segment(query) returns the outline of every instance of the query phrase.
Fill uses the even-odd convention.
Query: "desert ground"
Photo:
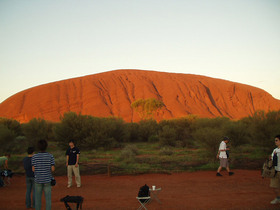
[[[136,199],[137,194],[140,187],[145,184],[150,186],[155,185],[163,190],[158,194],[158,198],[162,201],[162,205],[155,200],[146,206],[149,209],[242,209],[280,209],[280,205],[271,205],[270,202],[274,197],[273,191],[269,187],[269,179],[262,179],[260,175],[260,171],[254,170],[234,170],[235,176],[228,176],[224,170],[223,177],[216,177],[214,171],[205,171],[191,172],[175,173],[171,175],[163,174],[149,174],[130,176],[115,176],[109,177],[105,175],[82,175],[82,187],[77,189],[74,185],[71,189],[66,188],[67,180],[67,176],[56,176],[57,185],[52,188],[52,209],[57,210],[61,210],[65,209],[64,204],[59,200],[67,195],[79,195],[84,197],[83,210],[95,209],[106,210],[119,209],[123,210],[128,209],[137,209],[140,205]],[[12,178],[10,186],[0,188],[0,209],[11,210],[20,210],[25,209],[25,176],[16,175]]]

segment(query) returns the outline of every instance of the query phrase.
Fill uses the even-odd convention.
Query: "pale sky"
[[[42,84],[70,78],[119,69],[134,69],[153,70],[165,72],[198,74],[246,84],[261,88],[280,100],[280,0],[274,0],[171,0],[61,0],[57,1],[45,0],[0,0],[0,102],[22,90]]]

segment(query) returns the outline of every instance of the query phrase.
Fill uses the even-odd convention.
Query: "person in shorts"
[[[280,202],[280,135],[276,135],[278,136],[275,136],[275,145],[278,147],[274,149],[271,155],[271,158],[277,161],[274,164],[276,172],[276,174],[274,178],[271,178],[270,183],[270,187],[274,189],[274,194],[275,192],[276,198],[270,202],[272,203],[270,204],[279,204]]]
[[[222,176],[220,172],[221,172],[222,168],[226,168],[227,172],[228,172],[229,176],[233,175],[234,173],[230,171],[229,167],[228,156],[228,151],[231,149],[227,148],[227,143],[229,142],[229,138],[228,137],[224,137],[222,142],[220,143],[219,150],[217,156],[217,157],[220,161],[220,165],[217,171],[216,177],[217,176]]]

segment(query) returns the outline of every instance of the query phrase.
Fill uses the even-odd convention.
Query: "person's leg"
[[[76,180],[77,187],[81,187],[81,181],[79,169],[79,166],[77,167],[74,166],[73,169],[75,177],[75,182]]]
[[[32,189],[32,207],[35,208],[35,183],[34,178],[31,179]]]
[[[26,177],[26,198],[25,200],[26,208],[31,208],[31,197],[32,183],[29,177]]]
[[[72,185],[72,165],[68,165],[67,168],[68,183],[68,186],[66,187],[71,187]]]
[[[275,177],[270,179],[270,187],[274,189],[273,190],[275,194],[275,196],[276,196],[274,200],[271,201],[271,204],[276,204],[280,203],[280,181],[277,175],[278,175],[277,173]]]
[[[41,200],[43,188],[43,184],[41,184],[35,183],[35,194],[36,192],[35,199],[35,209],[37,210],[41,210]]]
[[[51,183],[46,183],[48,184],[44,184],[44,191],[46,203],[46,210],[51,210]]]
[[[280,198],[280,190],[277,188],[275,188],[273,189],[275,194],[276,198]]]
[[[226,161],[226,169],[229,175],[230,176],[234,174],[235,173],[230,171],[228,159]]]
[[[216,176],[222,176],[220,173],[223,167],[224,162],[223,158],[220,158],[220,165],[218,169],[217,168],[217,172]]]

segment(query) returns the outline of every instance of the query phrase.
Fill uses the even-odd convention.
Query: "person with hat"
[[[222,168],[226,168],[227,172],[228,172],[229,176],[233,175],[234,173],[230,171],[229,166],[228,157],[229,159],[229,148],[227,148],[227,143],[229,142],[229,138],[228,137],[224,137],[222,142],[220,143],[219,150],[217,156],[217,157],[220,161],[220,165],[217,171],[216,177],[217,176],[222,176],[220,172],[221,172]]]

